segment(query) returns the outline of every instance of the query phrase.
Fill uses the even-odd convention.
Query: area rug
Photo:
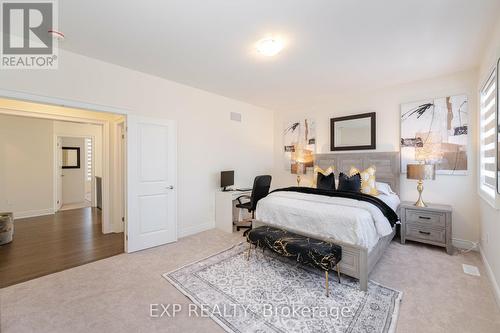
[[[336,274],[329,274],[330,295],[326,298],[324,273],[316,269],[307,267],[285,258],[280,257],[269,251],[253,250],[247,261],[248,244],[242,243],[229,249],[192,264],[162,275],[192,301],[200,312],[190,311],[189,315],[202,316],[209,316],[228,332],[391,332],[395,331],[399,305],[403,293],[370,281],[367,292],[360,291],[355,279],[343,276],[339,285]]]

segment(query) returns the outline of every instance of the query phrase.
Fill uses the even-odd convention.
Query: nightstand
[[[401,243],[405,244],[405,240],[409,240],[445,247],[447,252],[450,256],[453,252],[452,237],[452,207],[448,205],[444,205],[430,204],[426,207],[417,207],[411,202],[402,202],[400,206],[401,232]]]

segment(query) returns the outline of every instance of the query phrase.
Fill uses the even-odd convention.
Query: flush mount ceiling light
[[[277,54],[282,50],[284,46],[284,42],[281,39],[273,37],[267,37],[260,40],[256,43],[257,52],[265,56],[271,57],[276,55]]]

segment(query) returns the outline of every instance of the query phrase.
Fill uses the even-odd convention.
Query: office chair
[[[251,196],[243,195],[237,198],[238,204],[236,204],[236,208],[245,209],[252,213],[252,221],[255,217],[255,211],[259,200],[267,196],[269,192],[272,177],[269,175],[260,175],[255,178],[254,181]],[[245,230],[245,234],[252,228],[251,220],[249,225],[237,225],[237,232],[242,228],[250,229],[246,231]],[[241,198],[246,198],[251,199],[247,202],[242,202]]]

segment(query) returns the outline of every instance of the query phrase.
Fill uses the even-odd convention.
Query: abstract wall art
[[[468,131],[468,100],[466,95],[457,95],[411,103],[401,104],[401,172],[405,173],[407,164],[422,162],[435,164],[437,173],[442,174],[462,175],[467,173],[468,166],[467,161]]]
[[[303,119],[303,120],[287,122],[284,127],[283,136],[284,168],[292,173],[306,173],[306,168],[313,167],[313,156],[316,150],[316,130],[315,121],[312,119]]]

